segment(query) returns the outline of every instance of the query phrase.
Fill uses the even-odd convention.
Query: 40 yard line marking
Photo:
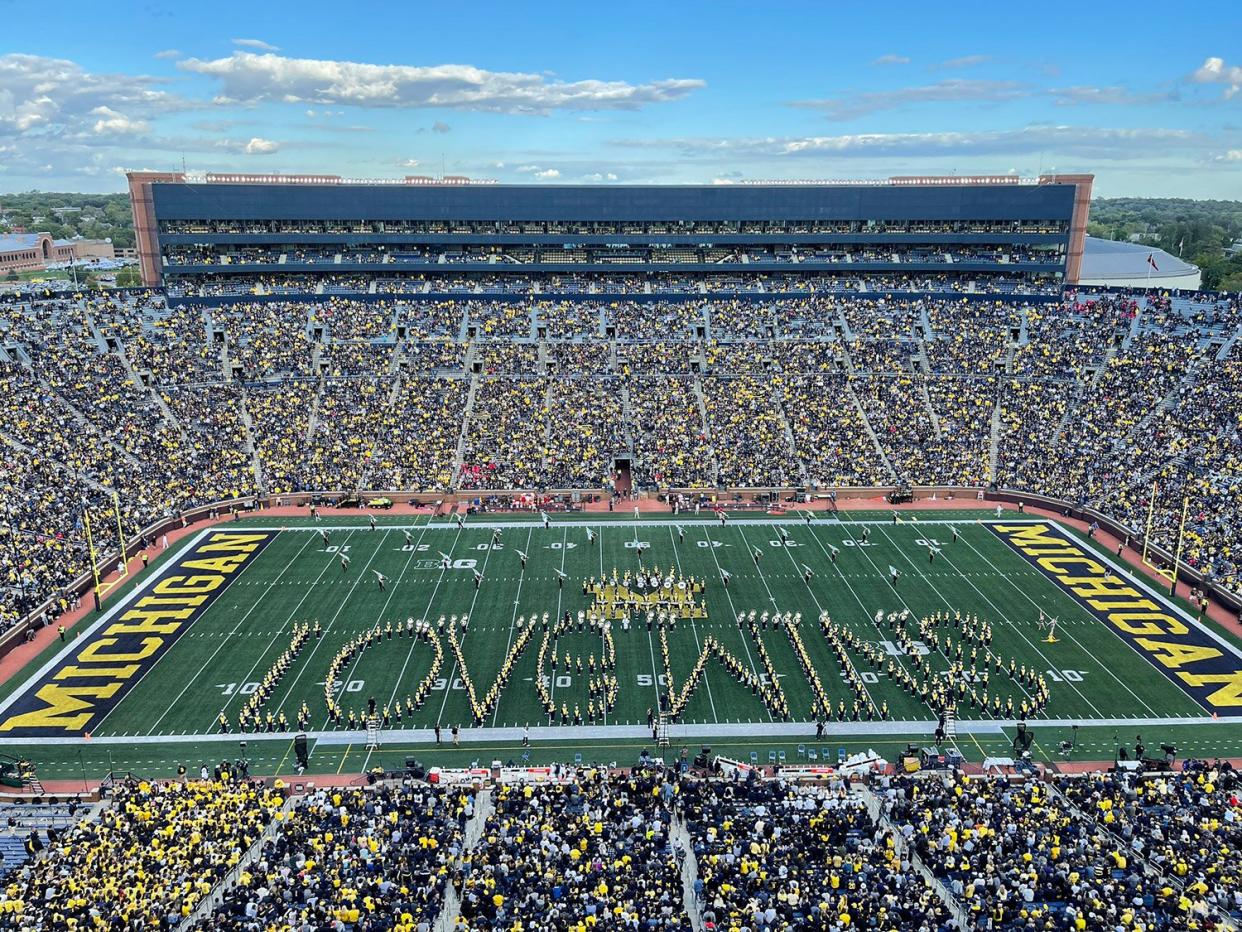
[[[749,647],[747,634],[736,621],[738,613],[730,591],[724,583],[723,570],[716,555],[716,546],[709,533],[710,522],[699,522],[698,526],[702,527],[708,550],[711,555],[720,576],[723,591],[730,606],[730,617],[732,625],[736,627],[753,674],[758,678],[759,674],[755,666]],[[775,721],[771,712],[766,705],[761,705],[770,722]]]
[[[714,701],[707,670],[705,667],[703,678],[714,720],[719,723],[719,718]],[[684,578],[676,538],[674,534],[674,529],[670,526],[669,531],[670,541],[672,545],[679,578]],[[695,620],[692,616],[690,622],[696,643],[696,648],[701,654],[702,648]]]

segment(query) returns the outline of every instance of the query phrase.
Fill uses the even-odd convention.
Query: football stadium
[[[409,932],[905,930],[1227,930],[1242,924],[1242,380],[1242,296],[1209,288],[1174,238],[1090,238],[1093,173],[908,174],[826,182],[570,183],[532,163],[522,184],[450,174],[376,177],[243,171],[126,171],[138,284],[105,289],[24,278],[87,240],[16,230],[11,288],[0,289],[0,813],[0,930],[405,930]],[[95,134],[147,132],[105,104],[89,109]],[[260,39],[237,39],[233,65],[289,61]],[[217,147],[246,156],[278,151],[258,137]],[[1213,58],[1195,81],[1242,82]],[[163,101],[151,82],[133,100]],[[224,67],[189,58],[187,73]]]

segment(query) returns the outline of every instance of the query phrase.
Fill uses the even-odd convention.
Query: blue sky
[[[931,13],[926,3],[489,3],[269,3],[61,2],[52,6],[0,0],[0,190],[123,191],[125,169],[214,171],[323,172],[355,177],[456,174],[521,183],[724,183],[760,179],[874,178],[900,174],[1094,172],[1097,194],[1242,198],[1242,3],[955,3]]]

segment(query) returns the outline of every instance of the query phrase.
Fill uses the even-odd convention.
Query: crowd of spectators
[[[690,834],[699,874],[698,902],[705,928],[772,932],[789,929],[899,929],[914,932],[938,932],[956,927],[945,905],[899,851],[891,834],[874,826],[861,797],[852,793],[847,782],[835,780],[822,787],[796,787],[780,781],[695,781],[684,786],[679,802]]]
[[[479,843],[468,853],[461,870],[461,928],[473,932],[520,929],[529,932],[615,928],[686,932],[692,928],[685,907],[680,866],[670,840],[670,826],[678,789],[677,777],[657,770],[618,774],[588,769],[575,781],[534,785],[504,784],[493,789],[494,811],[487,816]]]
[[[255,494],[360,487],[427,490],[607,485],[614,456],[630,453],[638,485],[672,487],[995,483],[1098,508],[1138,530],[1145,526],[1153,489],[1153,539],[1169,548],[1181,527],[1181,500],[1189,498],[1184,559],[1224,585],[1242,590],[1235,542],[1242,528],[1242,368],[1236,300],[1070,291],[1058,302],[796,292],[753,301],[704,290],[683,300],[578,299],[392,298],[372,304],[336,296],[168,308],[158,293],[23,297],[0,304],[0,427],[11,534],[26,546],[0,549],[8,622],[59,593],[84,567],[84,507],[103,552],[115,545],[110,493],[118,493],[126,536],[184,508]]]
[[[173,928],[187,919],[205,895],[226,876],[279,813],[285,801],[282,793],[225,772],[216,780],[159,783],[127,782],[115,785],[111,803],[96,818],[81,820],[48,847],[44,856],[23,866],[0,892],[0,929],[134,928]]]
[[[409,780],[396,784],[316,790],[300,798],[284,816],[273,838],[263,843],[257,857],[242,872],[210,916],[210,928],[242,932],[260,932],[271,929],[395,928],[427,931],[442,909],[449,878],[460,867],[464,844],[464,829],[475,808],[474,792],[470,789],[440,788]]]
[[[1215,852],[1176,851],[1161,842],[1200,815],[1193,803],[1179,814],[1175,803],[1163,806],[1157,794],[1135,800],[1107,786],[1107,778],[1090,778],[1075,787],[1070,780],[1059,784],[1070,796],[1038,780],[986,779],[955,773],[928,779],[899,776],[881,780],[884,809],[910,847],[965,908],[975,927],[1002,930],[1041,928],[1161,930],[1220,927],[1218,903],[1232,903],[1234,886],[1216,883],[1216,872],[1227,878],[1237,869],[1232,864],[1217,872]],[[1187,797],[1201,795],[1192,787]],[[1228,843],[1217,836],[1216,845]],[[1201,881],[1210,876],[1213,886]]]
[[[92,813],[26,839],[29,857],[11,870],[0,888],[0,929],[213,928],[243,932],[277,929],[364,929],[556,932],[606,928],[682,932],[692,929],[779,932],[797,929],[1029,932],[1035,930],[1223,931],[1242,913],[1242,870],[1238,863],[1242,782],[1229,762],[1187,759],[1177,767],[1163,748],[1154,770],[986,776],[949,768],[910,775],[890,770],[851,777],[824,773],[805,783],[781,766],[768,772],[720,761],[706,771],[642,756],[634,770],[561,766],[530,771],[535,782],[499,780],[480,793],[468,785],[425,782],[420,772],[347,787],[299,787],[297,797],[245,777],[245,764],[223,764],[165,783],[123,779]]]

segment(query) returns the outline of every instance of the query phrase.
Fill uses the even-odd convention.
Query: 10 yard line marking
[[[1085,648],[1068,629],[1064,634],[1089,656],[1111,677],[1150,713],[1155,714],[1155,710],[1132,690],[1105,664],[1097,660],[1091,652]],[[977,548],[963,535],[962,538],[966,543],[969,548],[973,551],[998,573],[1000,572],[994,563]],[[1040,606],[1023,590],[1007,578],[1007,582],[1026,599],[1037,608]],[[972,583],[969,584],[979,592],[987,602],[995,608],[995,604]],[[1037,648],[1035,648],[1038,655],[1052,667],[1052,664],[1044,654]],[[1065,593],[1067,599],[1071,600],[1075,606],[1081,610],[1081,606],[1076,602],[1072,598],[1068,593]],[[1088,701],[1091,706],[1102,719],[1104,717],[1094,705]],[[1024,633],[1020,632],[1024,640],[1031,643]],[[1124,640],[1117,634],[1117,639],[1125,644]],[[1014,630],[1018,631],[1018,626],[1011,623]],[[1076,687],[1073,687],[1075,692],[1082,694]],[[1055,591],[1062,592],[1059,588]],[[1108,630],[1112,630],[1111,625]],[[1084,700],[1087,697],[1083,696]]]
[[[285,701],[292,696],[303,673],[310,668],[310,661],[321,645],[325,643],[332,627],[348,603],[359,583],[375,558],[386,543],[390,531],[385,531],[379,543],[368,559],[367,563],[362,567],[342,602],[323,630],[322,636],[316,639],[304,663],[300,665],[298,672],[294,678],[276,710],[277,714],[283,710]]]
[[[151,735],[165,717],[177,704],[195,680],[201,675],[208,665],[225,645],[229,643],[232,638],[266,595],[273,590],[269,586],[260,596],[250,608],[235,625],[228,638],[222,639],[220,645],[216,648],[190,680],[186,684],[173,702],[168,705],[148,730],[147,735]],[[274,582],[278,581],[300,556],[312,539],[308,538],[307,542],[299,549],[277,576]]]

